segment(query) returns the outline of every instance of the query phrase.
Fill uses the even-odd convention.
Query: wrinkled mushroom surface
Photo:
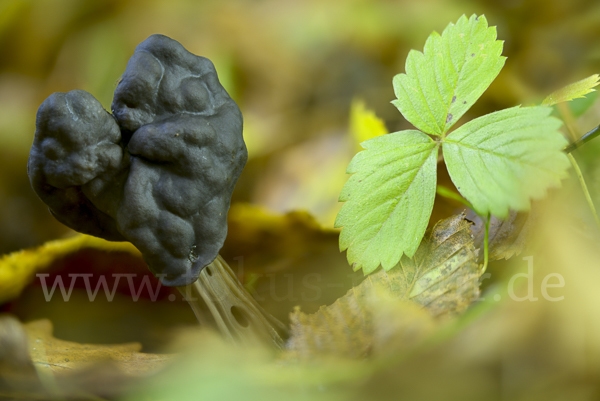
[[[153,35],[137,46],[115,91],[111,115],[91,94],[80,90],[53,94],[43,102],[37,113],[35,139],[29,156],[28,171],[32,187],[58,220],[77,231],[115,241],[127,240],[133,243],[142,253],[151,270],[167,286],[182,286],[194,282],[202,269],[217,257],[227,234],[226,218],[233,189],[247,160],[247,152],[242,135],[242,116],[238,107],[219,83],[213,64],[207,59],[192,54],[176,41],[162,35]]]

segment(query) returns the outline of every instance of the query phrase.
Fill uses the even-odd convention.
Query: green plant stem
[[[598,126],[591,130],[580,138],[575,141],[566,147],[564,150],[566,153],[570,153],[596,137],[600,134],[600,126]]]
[[[449,188],[442,185],[437,185],[436,190],[437,194],[443,197],[450,199],[455,200],[465,205],[471,209],[473,209],[473,207],[468,201],[458,194]]]
[[[482,275],[486,270],[488,265],[489,255],[489,232],[490,214],[488,213],[486,217],[485,229],[484,244],[484,263],[482,269]]]
[[[575,171],[581,187],[584,193],[586,200],[595,220],[595,223],[600,231],[600,221],[592,199],[586,184],[585,180],[577,162],[573,156],[569,152],[567,155],[572,164]]]

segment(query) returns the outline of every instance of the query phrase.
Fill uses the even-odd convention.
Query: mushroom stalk
[[[199,303],[199,299],[203,300],[212,315],[219,330],[225,337],[234,342],[244,344],[259,341],[265,341],[270,342],[278,348],[282,348],[284,343],[282,338],[285,334],[286,330],[285,326],[278,320],[265,311],[246,290],[237,278],[235,274],[223,258],[219,255],[212,263],[205,267],[195,282],[186,286],[177,287],[181,293],[188,302],[201,325],[207,325],[207,320]]]

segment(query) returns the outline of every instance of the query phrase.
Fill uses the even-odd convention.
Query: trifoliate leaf
[[[338,200],[345,202],[336,219],[335,227],[343,227],[340,237],[340,250],[348,249],[347,256],[349,263],[354,265],[355,270],[363,269],[365,274],[372,272],[381,264],[384,269],[388,270],[398,263],[403,254],[412,257],[424,235],[432,209],[435,195],[437,151],[439,144],[423,133],[415,130],[408,130],[377,137],[363,143],[364,151],[358,153],[349,164],[347,173],[353,174],[345,185]]]
[[[441,36],[434,31],[427,39],[423,53],[411,50],[406,62],[406,73],[395,76],[393,82],[394,90],[398,99],[392,102],[409,122],[424,132],[442,136],[468,110],[489,86],[503,67],[505,60],[501,55],[503,42],[496,40],[496,27],[488,27],[486,17],[473,15],[469,20],[463,15],[457,23],[448,25]]]
[[[356,141],[357,145],[365,141],[375,137],[387,134],[388,132],[383,121],[375,115],[373,111],[366,108],[364,101],[355,99],[351,104],[350,115],[350,132]]]
[[[422,308],[430,315],[437,316],[459,313],[465,310],[479,295],[479,278],[481,273],[477,260],[477,254],[470,231],[470,224],[462,214],[438,222],[426,240],[422,242],[413,259],[404,256],[399,264],[388,271],[380,270],[369,276],[361,283],[331,305],[320,308],[316,313],[308,315],[296,310],[291,314],[291,335],[287,348],[301,357],[331,355],[363,357],[377,348],[387,349],[397,341],[410,345],[421,339],[430,331],[432,323],[410,305]],[[392,306],[400,313],[381,318],[381,306]]]
[[[550,116],[551,108],[540,106],[527,108],[516,107],[489,114],[469,122],[447,136],[443,145],[443,152],[448,171],[455,186],[472,205],[478,213],[484,215],[489,212],[500,218],[506,218],[510,209],[517,211],[527,211],[530,207],[530,200],[543,197],[549,187],[556,187],[560,185],[560,180],[565,177],[569,162],[562,149],[567,145],[567,141],[558,130],[561,125],[560,121]]]
[[[583,97],[588,94],[595,91],[594,87],[600,83],[600,76],[597,74],[566,86],[552,93],[546,97],[542,103],[545,106],[551,106],[558,103],[570,101],[574,99]]]

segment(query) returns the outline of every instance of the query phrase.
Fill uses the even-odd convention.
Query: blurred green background
[[[358,96],[385,121],[390,132],[409,127],[390,102],[394,97],[391,82],[394,75],[404,71],[404,61],[410,48],[422,49],[425,40],[432,30],[442,31],[447,24],[463,14],[485,14],[490,24],[497,26],[499,39],[505,40],[504,55],[509,56],[504,70],[463,121],[483,113],[518,104],[537,102],[554,89],[600,71],[600,3],[596,0],[457,0],[398,0],[394,1],[332,0],[283,1],[267,0],[204,1],[182,0],[158,1],[122,0],[0,0],[0,253],[8,252],[68,234],[68,229],[55,222],[29,186],[26,170],[27,155],[34,135],[36,109],[51,92],[84,89],[95,95],[109,111],[115,85],[136,45],[153,33],[162,33],[180,41],[189,51],[212,59],[223,84],[242,109],[245,120],[244,133],[251,157],[234,194],[234,200],[252,202],[276,211],[307,209],[324,225],[331,226],[338,208],[337,197],[346,178],[344,171],[357,146],[348,131],[349,110],[352,100]],[[599,116],[580,129],[585,131],[598,123]]]
[[[596,0],[344,0],[236,0],[232,1],[164,0],[0,0],[0,254],[70,234],[69,230],[54,220],[30,188],[25,168],[35,129],[36,108],[53,92],[83,89],[92,93],[109,110],[115,86],[137,44],[155,32],[177,39],[191,52],[210,58],[216,65],[221,81],[245,114],[244,135],[251,155],[234,194],[234,201],[255,203],[276,212],[307,209],[324,225],[330,227],[339,207],[337,196],[346,179],[345,169],[358,147],[349,129],[350,104],[359,97],[394,131],[411,127],[390,103],[393,98],[392,76],[403,71],[409,49],[421,49],[432,30],[440,31],[463,14],[485,14],[505,44],[506,65],[495,82],[460,122],[506,107],[540,102],[551,90],[600,72],[600,2]],[[489,313],[477,319],[468,314],[460,332],[409,357],[386,350],[393,360],[376,371],[364,360],[319,369],[318,363],[282,371],[280,362],[251,350],[241,351],[210,338],[194,342],[200,357],[192,353],[183,373],[176,371],[146,391],[180,400],[195,399],[200,391],[209,396],[227,393],[228,398],[266,399],[257,389],[272,391],[273,399],[372,399],[382,395],[405,399],[592,400],[600,393],[600,332],[597,241],[568,229],[571,219],[561,205],[551,216],[563,220],[547,222],[539,232],[535,288],[538,292],[545,275],[560,272],[565,278],[565,302],[511,302],[502,289],[512,270],[490,269],[496,275],[483,294],[491,305]],[[343,256],[337,253],[337,237],[314,234],[318,229],[299,230],[293,218],[262,236],[258,222],[268,219],[256,212],[255,221],[238,212],[237,222],[246,222],[257,230],[247,232],[230,224],[231,232],[248,238],[249,248],[224,251],[231,261],[241,254],[247,255],[247,266],[277,264],[279,270],[268,270],[280,294],[292,272],[298,284],[307,272],[324,274],[323,288],[348,269]],[[101,333],[111,331],[136,340],[150,341],[132,332],[146,330],[141,321],[122,318],[139,313],[143,306],[125,310],[122,303],[116,316],[103,304],[85,311],[87,318],[74,323],[64,309],[56,308],[53,318],[59,338],[81,326]],[[580,135],[600,123],[600,101],[573,124]],[[329,291],[316,301],[301,306],[310,312],[340,296],[343,288]],[[171,328],[180,316],[153,308],[149,316]],[[600,167],[587,163],[591,190],[600,198]],[[297,300],[291,299],[266,306],[283,319]],[[600,140],[595,140],[579,155],[588,162],[600,152]],[[22,306],[43,314],[48,312],[33,301]],[[576,183],[565,183],[568,194],[581,194]],[[256,286],[257,294],[272,282],[265,279]],[[512,262],[521,270],[527,267],[519,257]],[[440,169],[440,181],[448,180]],[[89,308],[87,302],[72,305]],[[502,303],[492,296],[502,294]],[[305,258],[305,249],[314,251]]]

